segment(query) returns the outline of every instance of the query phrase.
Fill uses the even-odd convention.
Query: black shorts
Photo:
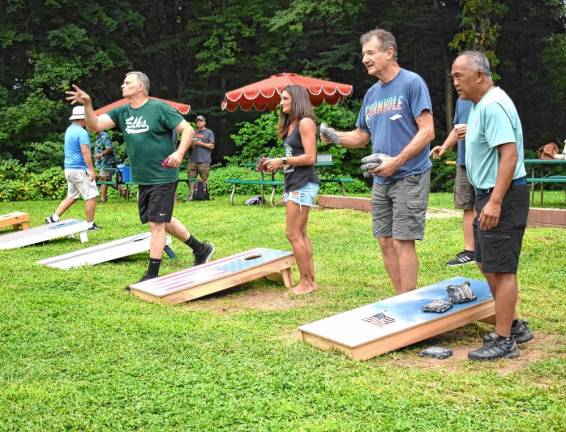
[[[177,186],[177,182],[154,185],[139,185],[138,206],[140,219],[143,224],[150,222],[165,223],[170,222],[172,217],[175,198],[175,194]]]
[[[482,272],[487,273],[511,273],[516,274],[520,255],[523,237],[527,222],[529,209],[529,191],[527,185],[511,185],[503,199],[499,223],[495,228],[483,231],[479,229],[478,216],[490,197],[490,193],[476,193],[475,209],[477,213],[474,221],[475,261],[482,264]]]

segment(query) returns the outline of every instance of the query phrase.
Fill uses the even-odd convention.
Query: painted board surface
[[[148,231],[136,235],[113,241],[61,255],[37,261],[37,263],[48,266],[53,268],[66,269],[88,265],[93,265],[114,260],[139,253],[150,251],[150,239],[151,235]],[[166,236],[166,244],[169,245],[172,241],[170,236]]]
[[[336,315],[301,326],[299,330],[340,344],[350,348],[354,348],[435,320],[456,314],[468,308],[493,300],[487,282],[468,278],[457,277],[425,287]],[[443,313],[428,313],[422,312],[422,306],[436,299],[449,299],[445,288],[450,284],[460,284],[468,280],[477,299],[471,302],[460,304],[456,304],[449,310]]]
[[[11,249],[30,245],[72,235],[78,233],[86,233],[89,226],[87,222],[81,220],[71,219],[68,219],[51,224],[47,224],[25,230],[2,235],[0,237],[0,249]]]
[[[258,248],[220,259],[195,267],[180,271],[164,276],[131,285],[131,288],[151,295],[157,297],[162,297],[206,283],[261,266],[279,259],[292,255],[292,252],[263,248]]]

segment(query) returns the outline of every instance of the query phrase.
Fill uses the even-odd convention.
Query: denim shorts
[[[301,206],[304,205],[310,207],[315,206],[315,200],[317,193],[318,195],[320,185],[316,183],[309,182],[305,186],[295,191],[285,192],[283,198],[285,202],[291,201]]]

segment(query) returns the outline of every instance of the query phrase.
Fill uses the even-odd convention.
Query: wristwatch
[[[284,166],[288,165],[288,161],[287,157],[283,157],[282,160],[282,162]]]

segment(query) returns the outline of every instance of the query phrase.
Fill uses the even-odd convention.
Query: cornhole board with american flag
[[[14,230],[25,230],[29,228],[29,217],[28,213],[16,211],[11,213],[0,215],[0,228],[11,226]]]
[[[70,237],[78,233],[82,243],[88,241],[87,233],[89,226],[87,222],[81,220],[71,219],[66,219],[52,224],[48,224],[39,226],[25,230],[11,233],[0,236],[0,249],[12,249],[27,246],[52,240],[64,237]]]
[[[263,277],[281,277],[285,286],[290,289],[292,285],[292,277],[291,268],[295,261],[292,252],[262,248],[257,248],[245,252],[230,256],[201,265],[183,270],[167,275],[130,285],[131,292],[142,299],[153,302],[168,304],[176,304],[196,299],[214,293]]]
[[[345,312],[301,326],[299,330],[303,341],[323,350],[336,349],[345,353],[354,360],[365,360],[415,343],[479,320],[484,320],[495,316],[495,304],[487,283],[483,281],[460,277],[456,277],[444,281]],[[445,288],[451,284],[459,285],[468,280],[477,299],[473,301],[455,305],[444,313],[422,312],[422,306],[436,299],[449,299]]]
[[[88,265],[94,265],[105,262],[148,251],[150,250],[150,241],[151,235],[148,231],[140,234],[109,242],[61,255],[37,261],[37,263],[48,266],[53,268],[66,269]],[[166,236],[166,245],[171,244],[172,240],[170,236]]]

